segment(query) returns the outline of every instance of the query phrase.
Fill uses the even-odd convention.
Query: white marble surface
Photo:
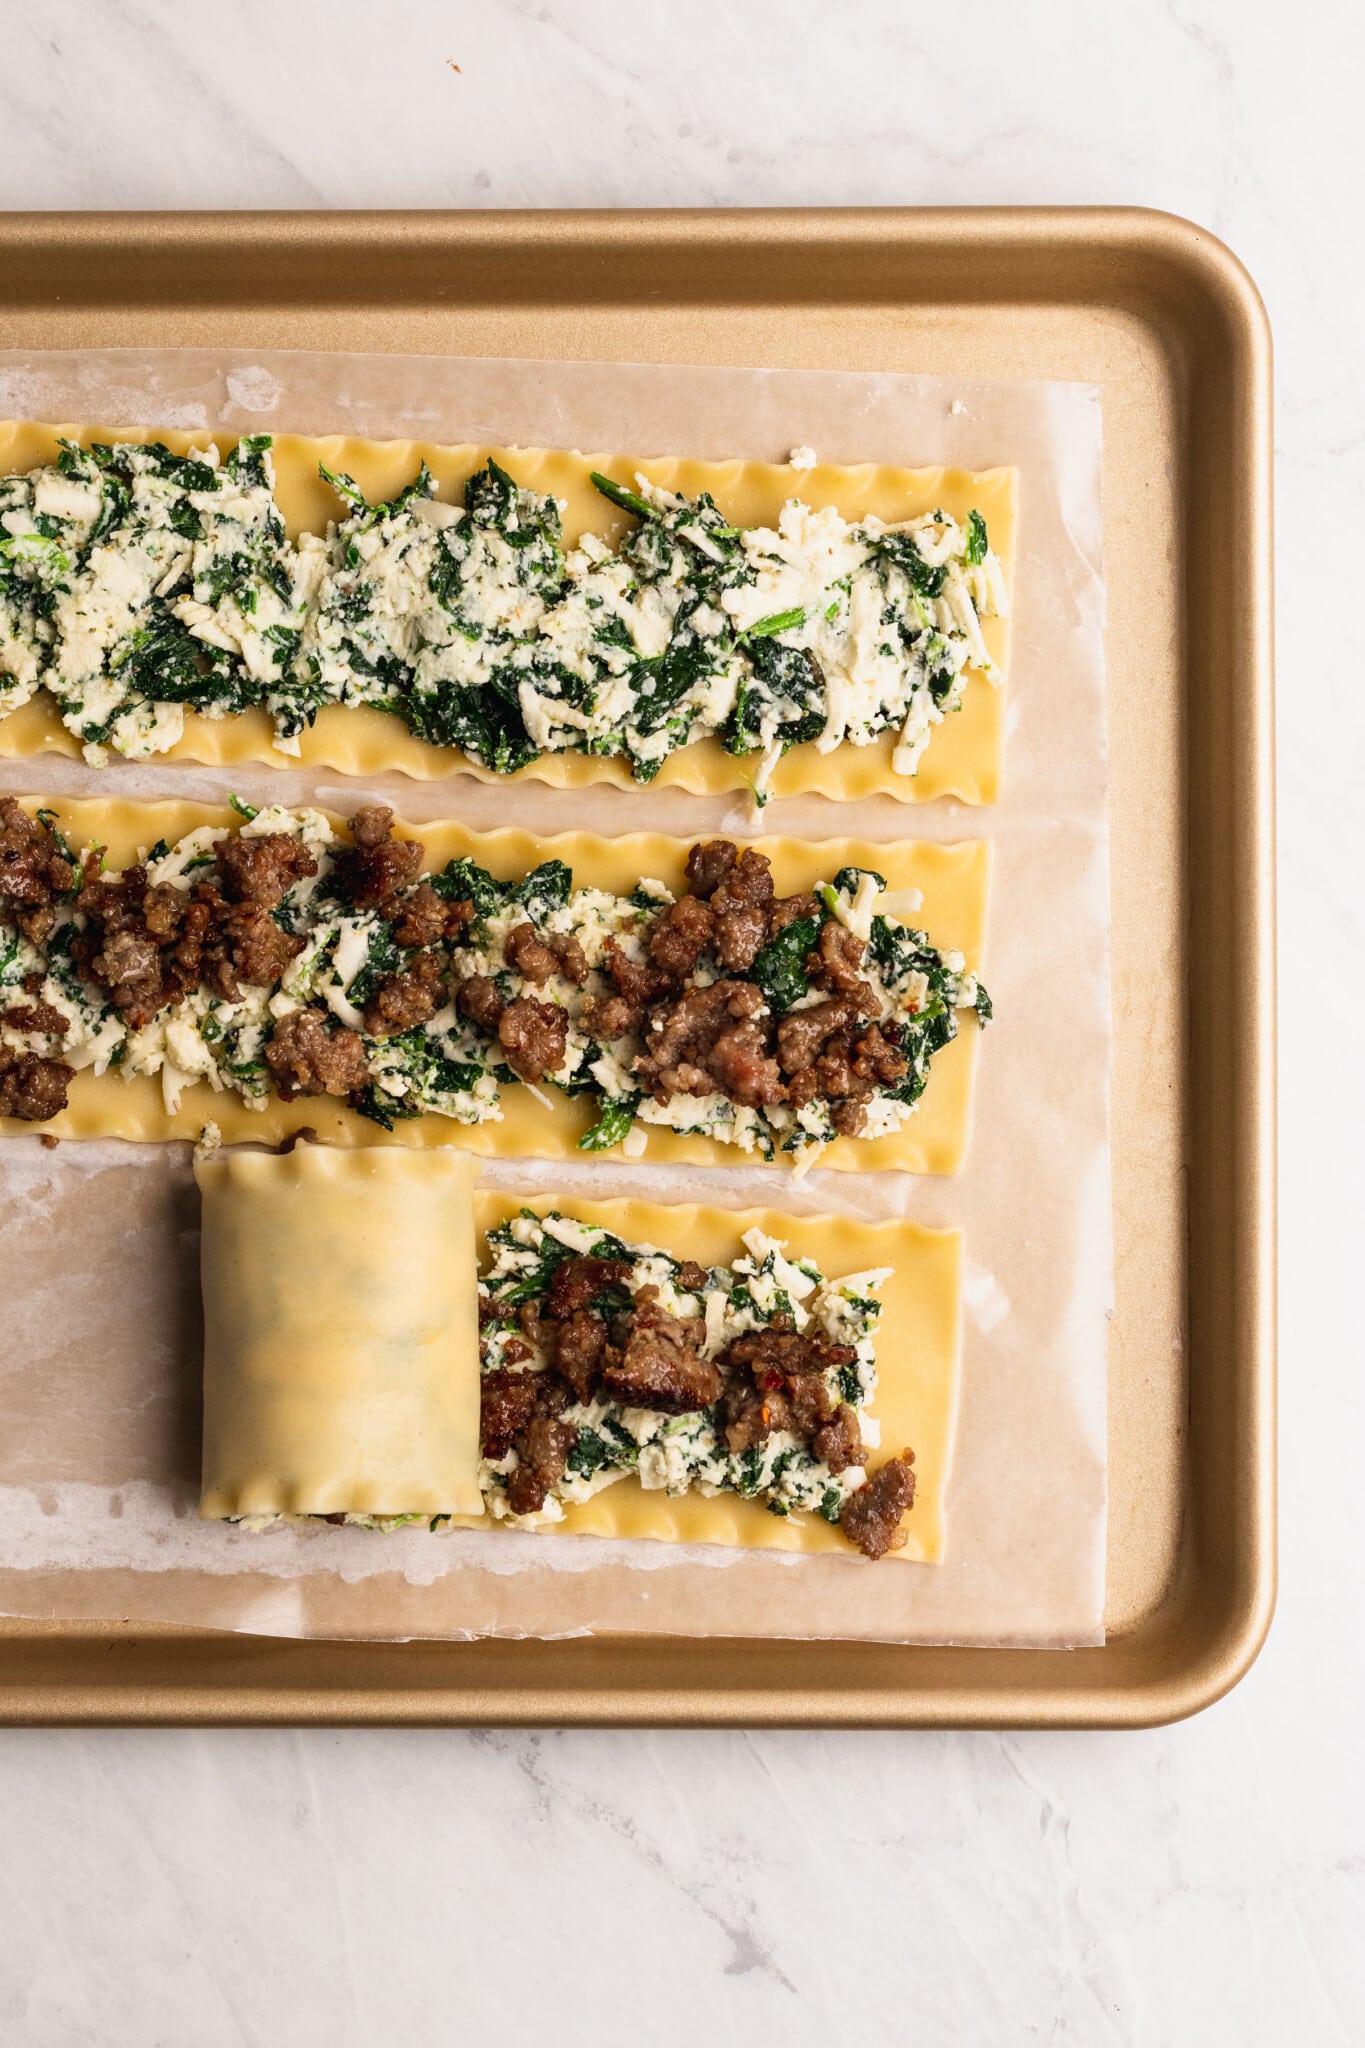
[[[1365,989],[1359,792],[1365,741],[1354,632],[1296,631],[1296,593],[1315,559],[1353,583],[1365,509],[1365,288],[1359,239],[1361,15],[1341,0],[1290,13],[1266,0],[1170,0],[1142,11],[1083,0],[982,0],[966,13],[883,4],[520,4],[375,6],[352,0],[190,7],[173,0],[12,0],[0,23],[0,205],[50,207],[1139,201],[1189,214],[1232,242],[1265,290],[1279,344],[1283,927],[1287,1011],[1283,1085],[1283,1567],[1280,1612],[1262,1661],[1228,1701],[1183,1728],[1133,1736],[887,1736],[33,1733],[0,1735],[0,2040],[17,2048],[423,2041],[496,2028],[512,2042],[544,2035],[667,2043],[750,2034],[822,2044],[847,2032],[928,2043],[1333,2044],[1365,2039],[1365,1778],[1360,1759],[1360,1321],[1349,1299],[1365,1209],[1365,1095],[1354,1024]]]

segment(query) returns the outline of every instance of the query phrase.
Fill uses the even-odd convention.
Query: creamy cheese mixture
[[[365,1033],[363,1009],[382,982],[412,959],[377,908],[355,908],[336,892],[333,876],[341,838],[317,810],[237,805],[244,836],[283,833],[301,840],[318,863],[318,874],[293,882],[272,915],[305,944],[272,988],[243,985],[235,1002],[199,988],[133,1030],[114,1007],[106,990],[79,974],[70,945],[82,922],[78,891],[61,902],[57,927],[40,947],[0,917],[0,1044],[57,1058],[73,1069],[159,1075],[166,1108],[173,1115],[191,1081],[236,1094],[251,1108],[264,1108],[272,1088],[263,1048],[276,1022],[308,1004],[323,1005],[337,1024],[362,1033],[369,1083],[355,1106],[384,1127],[428,1112],[470,1125],[501,1118],[501,1089],[524,1085],[507,1064],[498,1040],[458,1012],[454,993],[468,976],[490,976],[506,1001],[525,993],[568,1012],[563,1065],[537,1088],[591,1097],[597,1120],[579,1144],[586,1150],[643,1150],[648,1125],[701,1133],[766,1159],[820,1147],[834,1137],[829,1099],[749,1109],[724,1096],[679,1094],[662,1103],[642,1091],[631,1070],[644,1042],[634,1034],[601,1044],[578,1022],[585,998],[610,987],[599,966],[610,937],[631,960],[644,960],[647,921],[674,898],[662,882],[645,877],[629,898],[575,884],[569,868],[551,860],[520,879],[502,882],[468,859],[452,861],[430,880],[447,900],[473,902],[475,918],[449,951],[448,1001],[425,1024],[386,1038]],[[804,964],[825,917],[843,922],[868,942],[862,975],[879,996],[881,1018],[896,1020],[909,1071],[895,1089],[882,1088],[868,1105],[864,1136],[894,1131],[911,1115],[927,1082],[932,1054],[956,1035],[960,1009],[990,1018],[989,997],[958,951],[941,952],[896,913],[908,906],[871,871],[842,869],[817,892],[822,918],[796,920],[766,946],[743,978],[758,984],[770,1009],[791,1015],[824,999],[807,980]],[[577,937],[590,970],[581,988],[559,974],[533,985],[516,973],[505,948],[512,929],[529,921],[542,934]],[[201,870],[211,870],[220,827],[205,826],[144,851],[148,879],[189,892]],[[57,1008],[69,1025],[60,1040],[4,1020],[40,1001]],[[703,955],[693,983],[717,979]]]
[[[831,1400],[855,1409],[864,1446],[877,1448],[880,1428],[868,1413],[877,1384],[873,1337],[881,1310],[874,1292],[889,1275],[881,1268],[828,1281],[812,1261],[787,1259],[783,1245],[756,1228],[744,1234],[745,1253],[728,1266],[706,1268],[703,1284],[693,1289],[680,1283],[680,1261],[651,1245],[627,1245],[603,1230],[554,1212],[541,1219],[529,1210],[488,1235],[491,1265],[481,1283],[483,1370],[503,1367],[507,1341],[520,1339],[522,1304],[546,1297],[555,1267],[567,1254],[619,1260],[631,1266],[626,1291],[655,1286],[661,1308],[673,1316],[705,1318],[702,1356],[715,1360],[732,1340],[786,1315],[797,1332],[822,1332],[834,1343],[854,1349],[856,1359],[825,1374]],[[634,1473],[644,1489],[680,1495],[694,1488],[708,1498],[727,1491],[761,1499],[774,1515],[813,1510],[837,1525],[844,1502],[866,1482],[862,1464],[835,1474],[814,1455],[810,1444],[783,1430],[736,1454],[728,1449],[720,1406],[678,1416],[598,1397],[567,1409],[561,1419],[579,1432],[565,1471],[537,1515],[517,1517],[510,1509],[505,1493],[518,1453],[481,1464],[481,1485],[489,1513],[528,1528],[563,1519],[563,1509]]]
[[[322,469],[350,510],[323,535],[288,542],[274,499],[269,436],[250,437],[223,462],[212,445],[181,459],[158,446],[64,447],[58,464],[0,480],[0,714],[46,687],[91,759],[161,753],[180,736],[186,704],[214,717],[264,705],[287,752],[323,705],[369,703],[401,717],[416,734],[507,773],[548,752],[619,756],[646,782],[673,751],[710,734],[752,765],[751,783],[761,802],[774,765],[793,744],[864,746],[893,730],[895,771],[913,776],[934,726],[960,705],[968,667],[998,682],[980,620],[1006,613],[1004,578],[978,511],[962,526],[940,511],[892,526],[788,500],[775,528],[733,528],[707,494],[688,500],[637,478],[634,490],[595,475],[596,487],[639,522],[615,549],[589,534],[566,552],[557,500],[520,487],[493,461],[466,482],[463,507],[436,500],[426,467],[394,501],[370,505],[349,478]]]

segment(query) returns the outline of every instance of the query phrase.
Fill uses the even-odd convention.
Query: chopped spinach
[[[417,736],[438,745],[458,748],[497,773],[509,774],[539,757],[540,750],[527,733],[514,686],[503,687],[496,675],[482,688],[445,683],[409,687],[401,696],[397,707]]]
[[[384,1129],[392,1132],[396,1121],[414,1119],[423,1113],[421,1105],[409,1097],[398,1098],[387,1094],[374,1081],[351,1098],[351,1105],[362,1116],[374,1122]]]
[[[851,898],[856,896],[864,877],[870,875],[879,891],[885,891],[888,885],[885,877],[878,872],[853,866],[845,866],[838,871],[834,877],[832,886],[836,894],[846,894]]]
[[[744,1496],[751,1497],[759,1491],[763,1482],[763,1448],[754,1444],[742,1452],[738,1460],[736,1476],[736,1489]]]
[[[796,607],[783,612],[772,614],[760,619],[744,630],[742,638],[752,641],[800,628],[806,621],[806,610],[802,607]]]
[[[49,807],[40,807],[36,812],[36,821],[47,829],[56,843],[63,859],[71,866],[74,872],[78,874],[80,869],[80,862],[77,854],[57,823],[57,812]]]
[[[880,914],[872,918],[869,949],[889,987],[901,987],[914,972],[925,975],[933,992],[942,991],[947,979],[940,956],[924,933],[897,923]]]
[[[700,602],[681,608],[674,622],[673,635],[663,655],[638,662],[630,675],[638,700],[633,722],[637,731],[647,737],[665,726],[681,701],[718,670],[718,656],[726,652],[728,641],[700,636],[689,623]],[[657,773],[658,764],[649,756],[642,765]]]
[[[925,598],[938,598],[942,593],[947,581],[947,565],[932,566],[926,562],[912,534],[894,531],[877,536],[870,544],[870,551],[880,566],[897,568],[903,573],[915,594]]]
[[[850,1362],[840,1367],[837,1374],[839,1399],[853,1406],[857,1405],[862,1397],[862,1384],[857,1362]]]
[[[632,1127],[641,1098],[637,1093],[615,1100],[604,1099],[597,1122],[577,1140],[577,1149],[588,1151],[608,1150],[621,1143]]]
[[[351,477],[345,473],[332,470],[320,461],[319,474],[353,510],[347,525],[353,531],[363,531],[385,519],[394,520],[416,499],[431,497],[434,483],[431,473],[423,460],[416,476],[392,500],[371,502]]]
[[[403,956],[394,939],[392,925],[382,919],[376,921],[371,931],[365,961],[347,986],[345,992],[346,1000],[360,1010],[373,998],[383,981],[398,970]]]
[[[779,1014],[784,1013],[809,990],[809,979],[805,966],[806,957],[818,941],[822,920],[813,916],[794,919],[762,948],[749,971],[748,977],[760,988],[770,1009]]]
[[[159,613],[145,627],[137,628],[111,657],[110,671],[119,673],[131,695],[155,703],[223,706],[226,710],[241,710],[258,700],[259,693],[238,661],[224,650],[205,646],[171,613]]]
[[[620,509],[628,511],[641,520],[649,521],[659,517],[654,508],[640,495],[600,473],[593,470],[590,474],[590,481],[601,494]]]
[[[603,1467],[619,1462],[616,1447],[610,1444],[595,1429],[581,1425],[575,1443],[568,1453],[567,1470],[579,1478],[590,1478]]]
[[[224,465],[226,473],[245,488],[269,488],[273,480],[269,454],[273,439],[268,433],[242,437],[228,456]]]
[[[781,719],[777,732],[784,748],[818,738],[826,723],[827,689],[823,670],[814,652],[766,637],[745,642],[755,682],[742,684],[721,738],[728,751],[737,755],[751,752],[760,742],[760,730],[766,707],[770,711],[774,701],[793,709]]]
[[[473,526],[495,529],[513,549],[537,548],[543,552],[547,546],[556,557],[559,553],[560,523],[558,508],[554,498],[523,488],[491,457],[483,470],[470,477],[465,486],[465,511]]]
[[[488,871],[468,857],[450,860],[440,873],[431,877],[432,886],[443,899],[453,902],[472,901],[477,916],[484,917],[494,914],[501,908],[507,893],[507,886],[497,881]]]
[[[535,868],[515,890],[516,899],[524,906],[532,923],[540,926],[553,911],[567,907],[572,889],[572,872],[562,861],[550,860]]]

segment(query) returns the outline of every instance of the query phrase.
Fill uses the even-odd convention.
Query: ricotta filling
[[[58,464],[0,480],[0,716],[45,688],[92,761],[162,754],[181,737],[187,707],[213,719],[263,706],[286,754],[324,705],[372,704],[400,718],[419,736],[507,774],[545,754],[578,752],[624,759],[637,779],[649,782],[675,750],[710,736],[751,765],[760,804],[784,751],[805,743],[827,753],[894,733],[894,770],[913,776],[936,725],[961,705],[968,669],[999,683],[980,623],[1008,609],[1003,574],[977,511],[961,526],[940,510],[896,525],[787,500],[775,528],[735,529],[706,494],[691,500],[637,478],[632,489],[595,476],[598,489],[637,522],[616,547],[590,534],[566,552],[557,500],[521,487],[494,462],[467,480],[461,507],[437,500],[426,466],[393,500],[371,505],[347,476],[322,469],[347,509],[324,533],[289,542],[275,502],[270,437],[249,437],[224,460],[212,445],[177,458],[161,445],[64,446]],[[815,460],[800,448],[791,460],[799,477]]]

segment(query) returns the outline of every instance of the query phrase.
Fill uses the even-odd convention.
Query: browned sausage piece
[[[499,1042],[513,1071],[524,1080],[534,1083],[563,1064],[567,1048],[568,1017],[566,1012],[557,1005],[543,1003],[532,997],[519,996],[503,1011],[497,1027]]]
[[[548,1313],[554,1319],[565,1320],[611,1290],[620,1287],[629,1277],[631,1267],[624,1261],[587,1256],[573,1256],[563,1261],[556,1267],[551,1280],[547,1304]]]
[[[815,986],[847,994],[861,985],[860,970],[866,957],[866,941],[832,918],[823,925],[817,945],[807,957],[806,969]]]
[[[715,943],[718,959],[727,972],[741,972],[751,968],[768,937],[768,915],[765,905],[742,905],[721,914],[715,920]]]
[[[717,886],[734,868],[737,858],[737,849],[734,843],[722,839],[694,844],[687,857],[686,874],[692,892],[699,897],[708,898]]]
[[[504,942],[504,950],[509,965],[526,981],[538,986],[550,979],[559,971],[559,959],[551,946],[543,941],[534,926],[527,920],[511,928]]]
[[[584,1000],[580,1014],[580,1021],[583,1029],[601,1041],[610,1041],[639,1030],[643,1020],[642,1010],[617,994],[590,995]]]
[[[55,900],[72,889],[76,874],[50,828],[27,814],[14,797],[0,797],[0,911],[13,918],[19,929],[35,944],[41,943],[50,933],[56,921]]]
[[[815,896],[808,894],[799,894],[774,900],[769,910],[769,937],[774,936],[793,922],[799,919],[820,917],[823,907]]]
[[[473,975],[461,981],[458,986],[456,997],[457,1008],[461,1014],[487,1031],[496,1033],[506,1006],[493,978],[482,975]]]
[[[46,1058],[34,1053],[0,1046],[0,1115],[32,1122],[43,1122],[66,1108],[68,1087],[74,1071],[64,1063]]]
[[[364,1010],[365,1028],[372,1036],[385,1036],[405,1031],[428,1021],[443,1004],[444,986],[441,962],[433,952],[418,952],[407,968],[386,978]]]
[[[36,1033],[60,1038],[66,1035],[70,1027],[70,1021],[65,1014],[46,1001],[35,1001],[13,1006],[0,1012],[0,1025],[25,1033]]]
[[[651,963],[675,983],[682,983],[694,972],[701,955],[711,943],[714,931],[714,921],[708,905],[698,897],[685,895],[669,906],[656,919],[648,940],[648,950]]]
[[[816,1431],[811,1440],[812,1452],[836,1475],[852,1467],[861,1466],[866,1456],[857,1413],[848,1403],[841,1402],[831,1420]]]
[[[394,938],[400,946],[419,948],[432,946],[444,939],[453,939],[473,918],[473,901],[447,902],[428,881],[423,881],[402,901],[394,926]]]
[[[855,1361],[857,1355],[855,1347],[835,1343],[825,1333],[818,1331],[797,1332],[778,1328],[776,1319],[772,1326],[736,1337],[726,1348],[721,1360],[728,1369],[747,1368],[760,1383],[766,1374],[775,1373],[785,1378],[825,1372]]]
[[[746,1106],[768,1105],[786,1100],[786,1087],[776,1060],[770,1056],[761,1027],[752,1021],[738,1023],[718,1036],[705,1063],[717,1087],[735,1103]]]
[[[631,1405],[679,1415],[703,1409],[720,1397],[724,1383],[717,1367],[702,1357],[699,1348],[705,1325],[702,1318],[678,1319],[659,1307],[656,1288],[647,1285],[635,1296],[635,1305],[625,1322],[624,1341],[610,1345],[603,1360],[602,1389],[609,1397]]]
[[[711,908],[717,919],[740,908],[761,906],[766,909],[774,899],[774,884],[769,858],[751,847],[744,849],[733,869],[720,882],[710,897]]]
[[[585,1403],[592,1398],[607,1338],[607,1327],[602,1318],[585,1309],[575,1311],[558,1328],[554,1352],[556,1369],[572,1388],[577,1401]]]
[[[363,1086],[367,1078],[363,1043],[358,1033],[344,1029],[331,1029],[325,1011],[310,1005],[277,1020],[264,1054],[281,1097],[288,1102],[298,1095],[348,1095]]]
[[[252,986],[269,987],[278,981],[291,961],[304,949],[304,939],[283,930],[265,910],[252,903],[241,903],[230,906],[226,921],[226,938],[232,965],[242,981]]]
[[[915,1475],[912,1468],[913,1453],[907,1450],[881,1466],[864,1487],[849,1496],[841,1511],[840,1526],[845,1535],[868,1557],[875,1560],[905,1546],[907,1533],[900,1525],[902,1515],[912,1506],[915,1492]]]
[[[423,850],[420,844],[392,839],[393,811],[386,805],[363,806],[351,820],[352,847],[338,851],[335,863],[336,881],[343,895],[356,906],[383,904],[396,891],[414,880],[421,865]]]
[[[536,1408],[536,1375],[528,1372],[513,1372],[501,1367],[482,1375],[480,1386],[480,1421],[481,1443],[484,1456],[493,1461],[501,1460],[511,1450],[516,1439],[529,1424]]]
[[[255,904],[265,911],[274,910],[294,881],[318,873],[318,861],[298,839],[286,833],[244,835],[239,833],[216,841],[211,849],[217,860],[221,890],[232,901]]]

